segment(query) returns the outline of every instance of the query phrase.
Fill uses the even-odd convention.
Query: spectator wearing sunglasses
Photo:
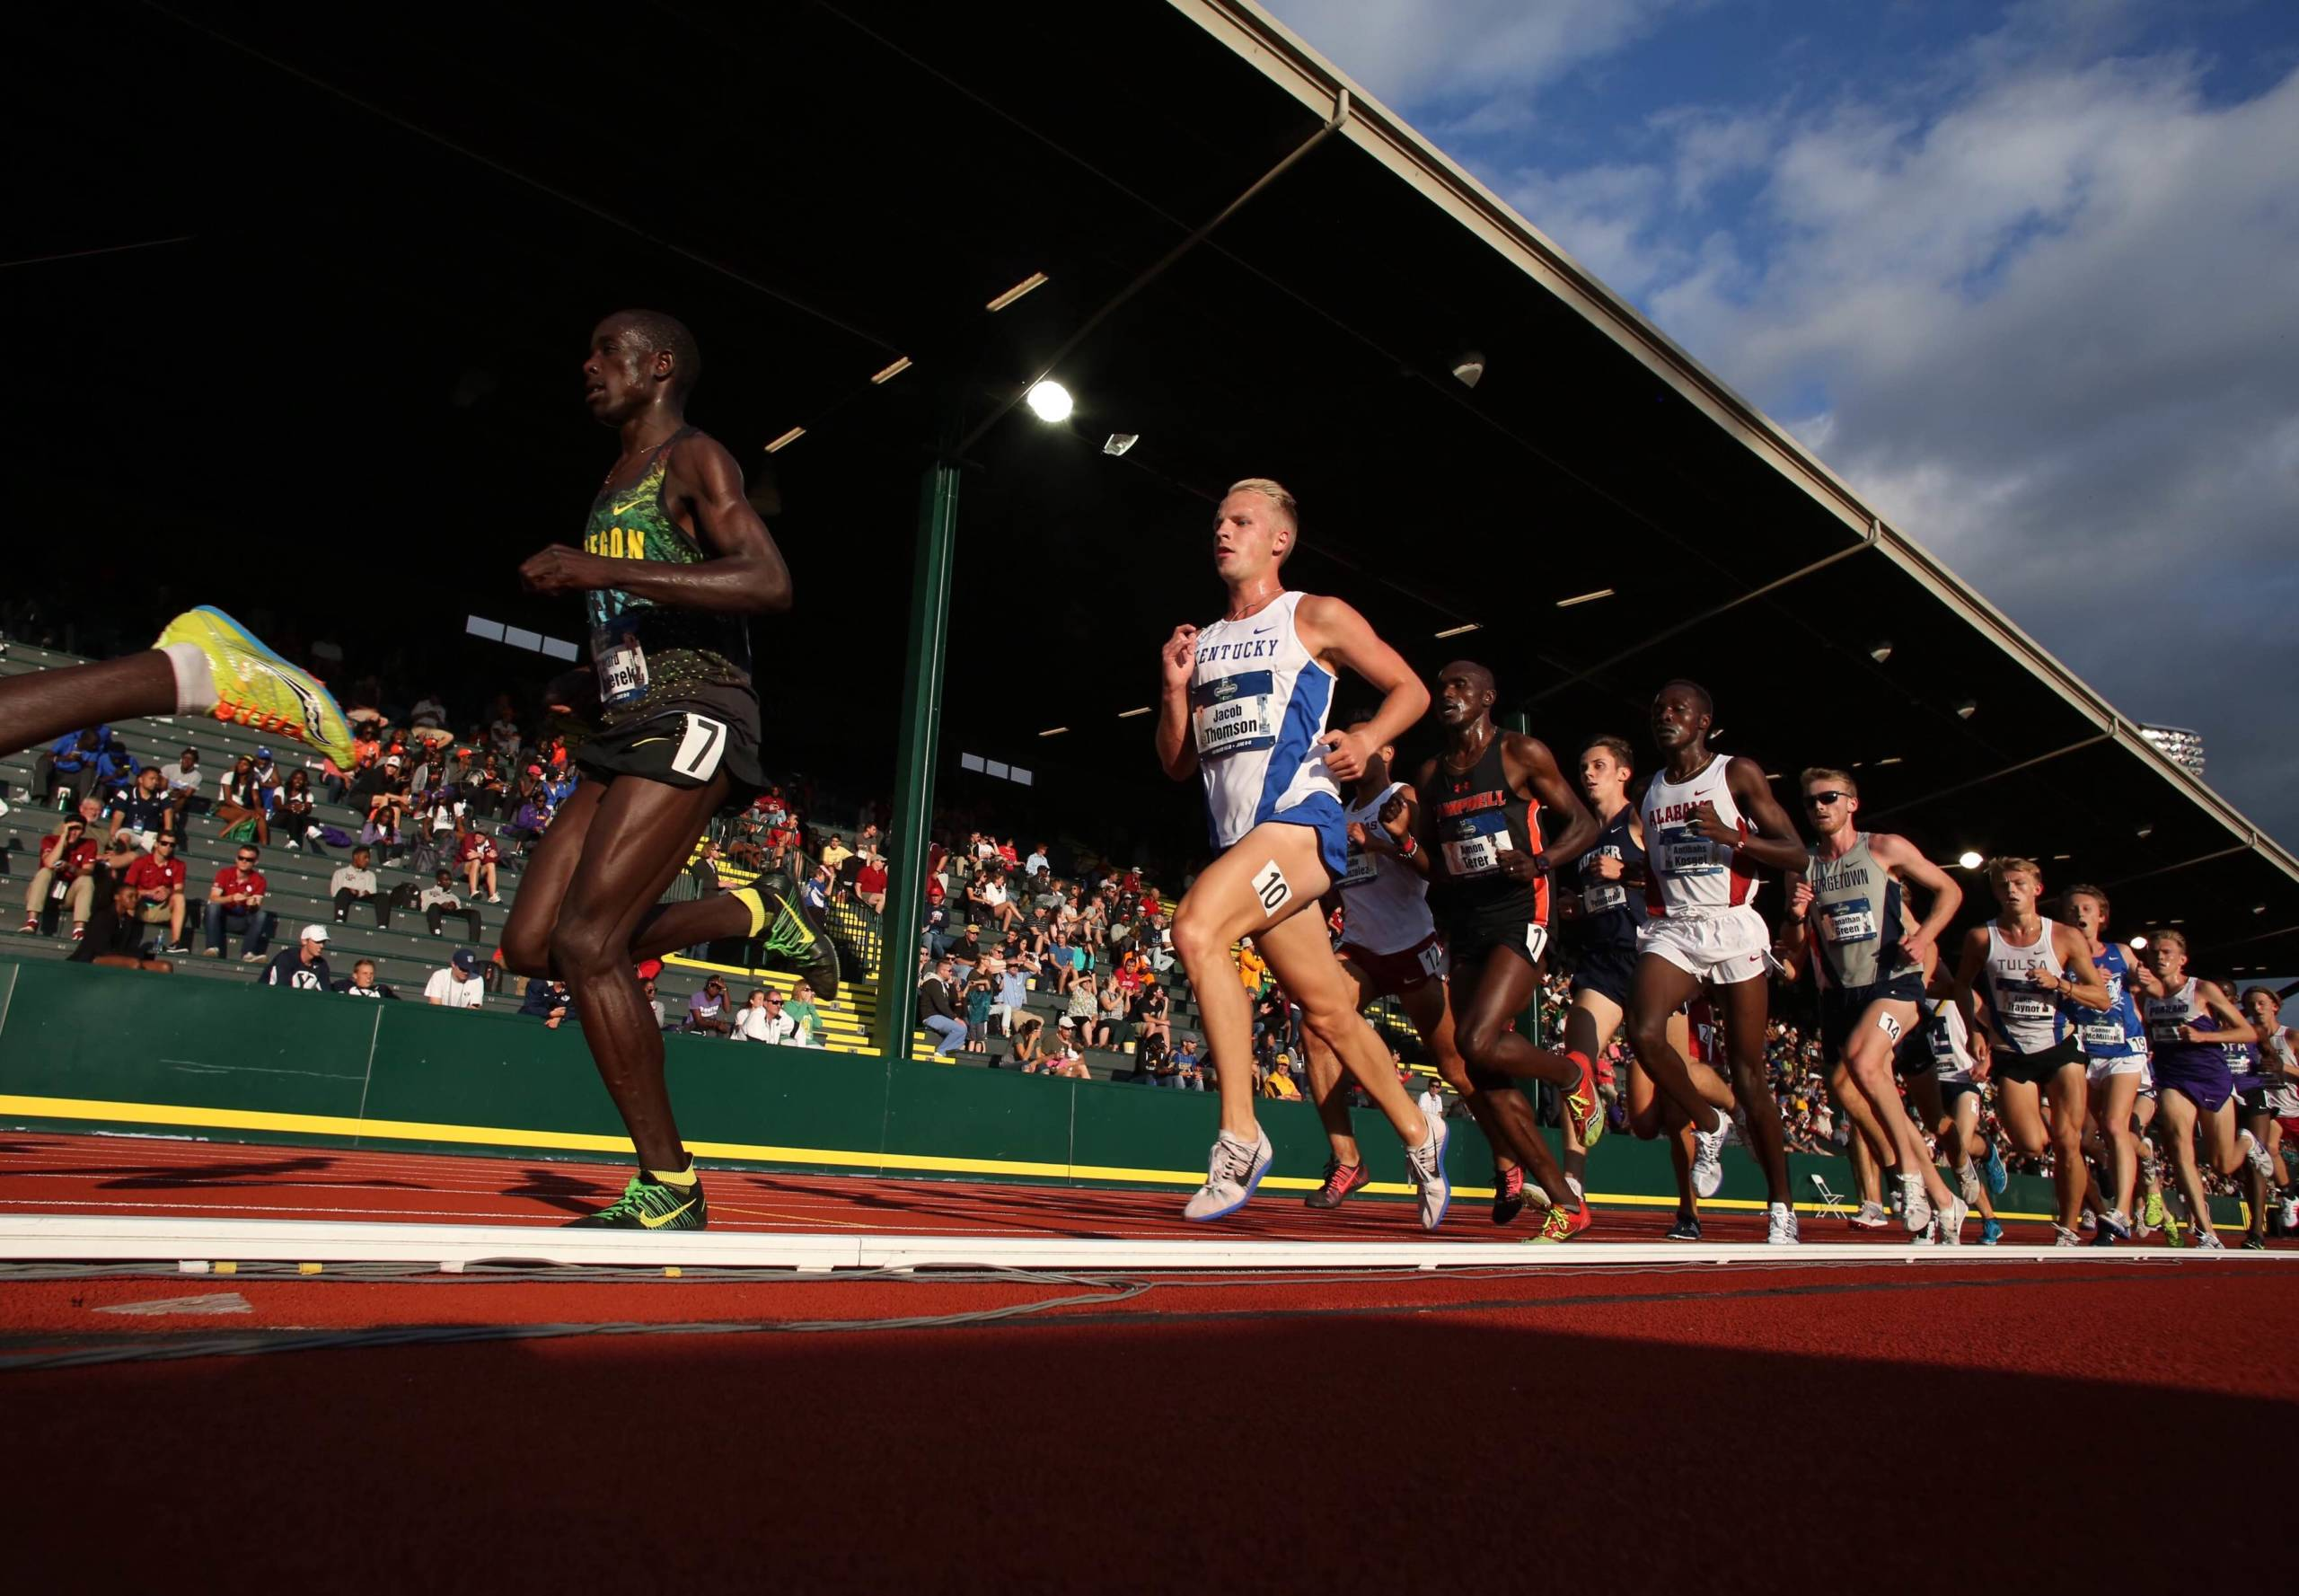
[[[261,963],[277,923],[277,914],[263,908],[269,883],[257,867],[260,853],[251,845],[242,845],[237,851],[233,864],[217,872],[211,886],[204,916],[207,956],[224,957],[230,932],[242,933],[242,963]]]

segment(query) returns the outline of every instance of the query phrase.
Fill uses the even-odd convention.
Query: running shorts
[[[2271,1112],[2269,1081],[2255,1073],[2233,1077],[2233,1094],[2236,1100],[2238,1115],[2264,1115]]]
[[[1307,795],[1298,804],[1268,816],[1268,823],[1307,825],[1317,836],[1320,858],[1327,872],[1331,884],[1339,884],[1348,873],[1347,817],[1339,801],[1328,794],[1318,792]]]
[[[1919,1024],[1923,1018],[1924,982],[1920,971],[1911,969],[1897,972],[1882,981],[1862,986],[1822,989],[1819,1007],[1824,1058],[1830,1064],[1842,1061],[1869,1006],[1880,1001],[1903,1001],[1917,1006]],[[1883,1029],[1895,1046],[1900,1042],[1904,1027],[1888,1017]],[[1925,1049],[1925,1063],[1930,1063],[1929,1047]]]
[[[2299,1141],[2299,1115],[2279,1116],[2276,1122],[2282,1131],[2284,1137],[2287,1140]]]
[[[2214,1113],[2233,1096],[2233,1078],[2215,1049],[2184,1048],[2168,1052],[2154,1062],[2157,1091],[2178,1090],[2205,1113]]]
[[[660,703],[644,701],[606,729],[593,729],[574,751],[575,763],[586,772],[606,781],[625,774],[685,789],[700,789],[722,772],[728,779],[720,811],[739,812],[770,785],[760,761],[761,710],[754,691],[704,681]]]
[[[1939,1080],[1939,1089],[1943,1108],[1951,1117],[1959,1099],[1964,1095],[1977,1095],[1979,1088],[1966,1076],[1960,1074],[1953,1077],[1942,1077]]]
[[[1546,924],[1523,919],[1520,906],[1493,913],[1455,910],[1440,922],[1453,968],[1482,964],[1495,949],[1506,950],[1538,969],[1549,947],[1549,931]]]
[[[2086,1071],[2088,1082],[2097,1085],[2112,1077],[2133,1075],[2145,1077],[2148,1068],[2148,1057],[2144,1052],[2127,1054],[2094,1057],[2087,1055]]]
[[[2078,1038],[2071,1034],[2048,1048],[2034,1054],[2021,1054],[1998,1039],[1993,1039],[1991,1071],[1995,1078],[2040,1086],[2049,1081],[2063,1067],[2084,1063]]]
[[[1752,907],[1743,904],[1701,914],[1680,913],[1650,918],[1639,930],[1636,946],[1638,957],[1659,957],[1712,985],[1730,985],[1766,975],[1771,936],[1761,915]]]
[[[1572,978],[1571,990],[1576,995],[1583,991],[1595,992],[1625,1010],[1633,979],[1636,953],[1634,940],[1581,948]]]
[[[1335,952],[1342,960],[1364,973],[1377,993],[1394,996],[1413,990],[1433,979],[1443,980],[1449,972],[1447,948],[1435,930],[1406,949],[1389,953],[1375,953],[1344,941]]]

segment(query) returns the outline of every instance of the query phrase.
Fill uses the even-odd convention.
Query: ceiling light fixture
[[[1892,766],[1903,763],[1903,756],[1889,756],[1875,762],[1879,767]]]
[[[765,445],[765,452],[771,454],[780,450],[804,435],[806,429],[802,426],[795,426]]]
[[[1469,622],[1436,631],[1433,636],[1438,639],[1446,639],[1462,635],[1481,630],[1481,623]]]
[[[1960,868],[1969,870],[1979,869],[1985,862],[1984,856],[1975,850],[1967,850],[1959,855],[1958,862]]]
[[[1117,719],[1125,719],[1146,715],[1151,712],[1151,706],[1144,706],[1119,712]]]
[[[1555,607],[1561,608],[1569,607],[1613,596],[1616,589],[1609,587],[1555,601]]]
[[[1060,384],[1048,379],[1037,382],[1026,392],[1026,403],[1040,419],[1050,424],[1058,424],[1067,419],[1072,412],[1074,401],[1069,391]]]
[[[1103,454],[1114,457],[1124,455],[1139,442],[1139,435],[1125,433],[1112,433],[1106,439],[1103,446]]]
[[[2268,904],[2260,904],[2254,906],[2252,913],[2256,914],[2262,914],[2267,912]]]
[[[2136,828],[2136,835],[2144,840],[2151,835],[2154,828],[2152,823],[2144,824]]]
[[[1469,349],[1464,351],[1456,357],[1450,367],[1451,375],[1466,386],[1474,389],[1485,371],[1485,358],[1480,350]]]
[[[993,313],[1001,311],[1049,280],[1046,273],[1040,271],[1033,274],[987,303],[986,309]]]
[[[902,356],[873,375],[870,380],[875,384],[881,384],[910,367],[912,363],[909,357]]]
[[[2145,935],[2136,936],[2130,939],[2129,946],[2136,950],[2145,950],[2148,944],[2148,939]]]
[[[1955,713],[1960,719],[1969,719],[1976,712],[1977,706],[1976,700],[1966,699],[1956,707]]]
[[[1888,639],[1876,641],[1868,650],[1870,657],[1878,664],[1882,664],[1889,660],[1893,652],[1893,644]]]
[[[1057,726],[1057,727],[1043,730],[1037,735],[1043,737],[1063,734],[1070,729],[1066,726]]]

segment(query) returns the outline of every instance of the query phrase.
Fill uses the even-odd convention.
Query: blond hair
[[[2176,944],[2184,957],[2189,950],[2189,946],[2184,933],[2176,928],[2165,928],[2151,933],[2151,941],[2154,943],[2170,943]]]
[[[2043,879],[2043,874],[2038,862],[2031,859],[2019,856],[1999,856],[1989,860],[1987,867],[1987,873],[1991,880],[1999,881],[2014,873],[2024,873],[2034,878],[2040,888]]]
[[[1297,499],[1282,483],[1268,478],[1247,478],[1230,484],[1224,497],[1239,492],[1254,492],[1269,500],[1282,516],[1293,535],[1286,549],[1276,557],[1280,566],[1299,544],[1300,535]]]
[[[1859,790],[1856,780],[1848,772],[1834,768],[1814,766],[1804,769],[1799,778],[1801,787],[1808,789],[1817,782],[1828,782],[1839,787],[1851,797],[1858,798]]]

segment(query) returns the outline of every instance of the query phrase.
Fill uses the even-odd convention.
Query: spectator
[[[454,890],[452,873],[444,868],[436,871],[434,884],[422,889],[419,902],[430,935],[441,935],[441,921],[449,913],[458,914],[465,920],[471,942],[483,941],[480,913],[475,905],[466,905]]]
[[[1025,1007],[1026,1000],[1026,972],[1019,962],[1008,964],[996,976],[996,991],[986,1018],[996,1021],[998,1035],[1009,1037],[1012,1036],[1016,1014]]]
[[[1040,842],[1035,844],[1025,861],[1024,868],[1026,877],[1034,879],[1050,869],[1046,843]]]
[[[72,804],[89,795],[96,781],[96,769],[102,739],[101,728],[88,728],[62,736],[37,758],[34,787],[36,800],[44,804],[67,796]]]
[[[516,763],[522,746],[522,735],[515,717],[513,703],[508,694],[499,694],[496,700],[494,718],[486,729],[489,754],[507,768]]]
[[[268,892],[268,880],[256,867],[260,855],[255,846],[242,844],[236,852],[234,864],[218,871],[211,885],[203,921],[207,957],[223,957],[230,931],[243,933],[242,962],[261,963],[277,917],[261,907]]]
[[[404,835],[400,824],[400,811],[394,804],[384,804],[371,811],[359,833],[361,842],[370,847],[381,863],[387,866],[394,862],[404,851]]]
[[[348,863],[334,870],[330,884],[335,923],[346,923],[350,904],[362,902],[372,905],[379,929],[388,929],[391,903],[378,893],[376,877],[370,866],[370,850],[364,845],[353,848]]]
[[[1124,993],[1113,978],[1103,984],[1098,994],[1096,1017],[1097,1033],[1101,1038],[1100,1045],[1111,1049],[1121,1049],[1131,1033],[1128,1019],[1130,1005]]]
[[[510,824],[500,832],[501,835],[520,845],[523,850],[541,839],[549,824],[551,815],[537,789],[521,800]]]
[[[425,694],[410,710],[408,718],[410,732],[428,746],[453,741],[452,733],[448,730],[449,716],[438,693],[435,691]]]
[[[1081,1054],[1073,1023],[1066,1016],[1059,1022],[1054,1047],[1042,1066],[1041,1072],[1073,1079],[1091,1079],[1091,1073]]]
[[[820,852],[820,862],[835,872],[838,867],[852,855],[853,851],[841,837],[833,833],[824,842]]]
[[[1144,1043],[1154,1040],[1169,1048],[1171,1044],[1169,1001],[1164,990],[1152,980],[1146,987],[1132,1009],[1136,1035]]]
[[[861,855],[855,877],[854,890],[856,897],[876,913],[883,913],[887,892],[888,874],[885,860],[874,851]]]
[[[1044,1057],[1042,1038],[1043,1019],[1034,1016],[1022,1021],[1016,1032],[1010,1059],[1026,1073],[1037,1073]]]
[[[204,773],[198,768],[197,749],[187,747],[181,754],[179,765],[165,772],[166,789],[172,812],[172,823],[168,828],[180,836],[184,834],[186,821],[192,815],[205,811],[209,806],[199,791],[204,780]]]
[[[100,870],[101,885],[85,932],[67,957],[67,961],[169,973],[173,966],[163,959],[145,957],[137,891],[123,876]]]
[[[1248,993],[1257,995],[1262,992],[1268,967],[1254,948],[1251,938],[1241,939],[1238,951],[1238,965],[1240,979]]]
[[[642,975],[639,980],[642,997],[651,1010],[658,1031],[668,1028],[666,1011],[664,1005],[656,995],[656,980],[650,975]]]
[[[125,879],[137,893],[137,916],[141,923],[168,925],[169,937],[164,952],[189,954],[191,950],[184,933],[187,905],[185,888],[189,868],[177,855],[177,838],[171,833],[157,837],[152,852],[128,866]]]
[[[433,973],[427,982],[425,995],[430,1004],[455,1009],[476,1009],[483,1004],[485,994],[484,984],[480,976],[478,957],[469,948],[456,948],[448,966]]]
[[[399,1001],[399,994],[389,985],[379,983],[376,979],[376,966],[373,959],[363,957],[355,962],[350,977],[334,983],[333,991],[362,999]]]
[[[964,1041],[966,1028],[957,1015],[952,987],[954,961],[946,954],[936,960],[917,991],[921,1027],[935,1037],[934,1056],[940,1059],[956,1052]]]
[[[966,984],[965,994],[966,1037],[965,1050],[970,1053],[986,1053],[989,1030],[989,1017],[996,994],[989,976],[978,969]]]
[[[833,877],[832,870],[826,866],[818,864],[809,875],[800,890],[801,899],[808,912],[818,920],[826,911]]]
[[[568,1012],[571,1001],[568,990],[562,982],[534,976],[528,981],[519,1012],[524,1016],[542,1018],[546,1028],[557,1029]]]
[[[1176,1071],[1176,1085],[1179,1089],[1205,1090],[1206,1085],[1194,1038],[1185,1036],[1172,1055]]]
[[[260,845],[269,843],[269,823],[252,759],[242,754],[234,763],[233,769],[222,780],[216,814],[225,837],[248,836]]]
[[[1273,1067],[1263,1082],[1262,1096],[1271,1098],[1299,1101],[1301,1094],[1291,1074],[1291,1054],[1282,1052],[1276,1054]]]
[[[1156,1086],[1170,1087],[1172,1067],[1169,1049],[1161,1038],[1151,1036],[1141,1039],[1137,1045],[1133,1075],[1137,1080],[1147,1080]]]
[[[1417,1100],[1417,1105],[1432,1122],[1442,1119],[1445,1115],[1445,1102],[1439,1080],[1432,1076],[1426,1083]]]
[[[324,925],[313,924],[304,927],[295,948],[283,950],[272,959],[261,980],[261,985],[292,990],[325,992],[330,990],[330,973],[325,956],[330,934]]]
[[[797,1029],[797,1045],[803,1046],[822,1046],[822,1018],[815,1000],[815,994],[808,981],[801,979],[795,983],[788,1001],[785,1004],[785,1012],[790,1016]]]
[[[132,844],[149,852],[157,838],[174,832],[174,812],[164,787],[164,775],[156,766],[139,771],[133,791],[113,811],[110,835],[116,838],[125,834]]]
[[[285,834],[285,846],[291,851],[306,850],[316,857],[327,857],[308,770],[300,767],[287,773],[285,786],[279,790],[274,810],[274,819]]]
[[[798,1023],[789,1013],[781,993],[773,987],[753,991],[749,1007],[743,1011],[739,1034],[749,1039],[780,1045],[803,1045]]]
[[[708,977],[703,986],[689,997],[684,1027],[688,1032],[725,1036],[731,1035],[733,1027],[727,992],[723,977],[714,974]]]
[[[462,792],[472,814],[500,820],[509,796],[508,780],[496,754],[489,751]]]
[[[499,904],[500,898],[498,890],[498,850],[492,838],[474,828],[463,831],[456,845],[456,857],[462,869],[472,900],[478,899],[483,877],[488,904]]]
[[[267,817],[276,816],[285,772],[277,767],[271,750],[267,747],[258,747],[251,768],[260,805]]]
[[[64,903],[68,910],[74,941],[81,940],[91,913],[94,886],[92,875],[99,851],[86,819],[76,814],[62,821],[57,833],[42,836],[38,867],[31,877],[26,895],[26,918],[20,930],[25,934],[37,934],[45,904],[52,897]]]
[[[1089,971],[1081,973],[1070,987],[1065,1018],[1083,1045],[1089,1047],[1106,1045],[1097,1038],[1097,1018],[1099,1012],[1099,993],[1096,978]]]

